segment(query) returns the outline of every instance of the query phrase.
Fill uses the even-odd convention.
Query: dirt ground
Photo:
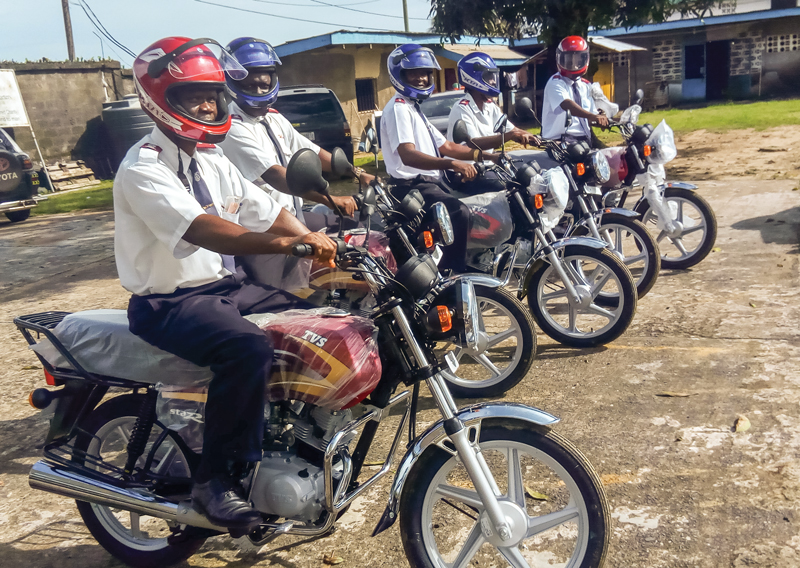
[[[800,127],[760,132],[732,132],[716,136],[697,132],[678,138],[679,156],[668,168],[668,178],[699,182],[700,191],[716,211],[719,229],[715,252],[691,271],[663,271],[653,290],[639,302],[635,323],[620,339],[601,349],[567,350],[540,334],[538,354],[529,376],[503,399],[537,406],[562,418],[556,429],[582,449],[603,479],[610,503],[613,533],[607,567],[800,567],[800,192]],[[30,490],[26,479],[30,467],[39,457],[47,419],[27,404],[28,392],[44,385],[41,367],[11,322],[16,315],[42,311],[126,307],[127,295],[117,281],[113,258],[113,214],[104,211],[36,218],[15,226],[0,220],[0,488],[0,567],[82,568],[122,566],[95,543],[83,525],[72,500]],[[369,536],[385,505],[389,480],[384,480],[355,503],[333,535],[307,544],[288,538],[274,542],[258,554],[240,549],[227,537],[212,538],[184,566],[234,568],[249,566],[319,568],[326,553],[342,557],[342,567],[406,566],[397,526],[373,539]],[[426,394],[419,419],[424,423],[437,419]],[[732,431],[738,416],[746,416],[752,425],[745,433]],[[663,392],[684,393],[687,397],[662,397]],[[378,441],[385,446],[388,432]]]

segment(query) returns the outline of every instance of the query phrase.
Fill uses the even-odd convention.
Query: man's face
[[[182,106],[189,115],[199,120],[207,122],[216,122],[218,115],[218,111],[217,104],[219,91],[211,88],[196,87],[181,90],[176,97],[178,104]]]
[[[263,96],[269,93],[273,83],[274,68],[269,67],[248,68],[248,76],[244,79],[238,82],[240,89],[245,93],[252,96]]]
[[[412,87],[418,90],[425,90],[431,86],[432,72],[428,69],[412,69],[404,71],[406,82]]]

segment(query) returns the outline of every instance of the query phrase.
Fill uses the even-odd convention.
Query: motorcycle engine
[[[291,421],[295,444],[286,451],[269,451],[265,453],[252,484],[251,499],[255,508],[264,513],[308,523],[317,522],[324,509],[325,492],[324,483],[324,470],[322,466],[322,454],[333,436],[353,419],[350,410],[332,411],[317,407],[308,407]],[[298,455],[298,442],[311,446],[320,459],[312,459],[307,450]],[[334,485],[341,477],[341,463],[334,465]],[[352,437],[343,441],[348,444]]]

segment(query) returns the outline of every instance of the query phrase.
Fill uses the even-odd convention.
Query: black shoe
[[[236,492],[235,485],[229,481],[215,478],[205,483],[195,484],[192,490],[192,505],[195,510],[203,514],[211,521],[220,526],[228,528],[247,528],[255,526],[261,522],[261,514],[256,510]]]

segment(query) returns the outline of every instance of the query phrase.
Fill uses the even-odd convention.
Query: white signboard
[[[29,126],[29,122],[17,81],[14,70],[0,69],[0,127],[14,127]]]

